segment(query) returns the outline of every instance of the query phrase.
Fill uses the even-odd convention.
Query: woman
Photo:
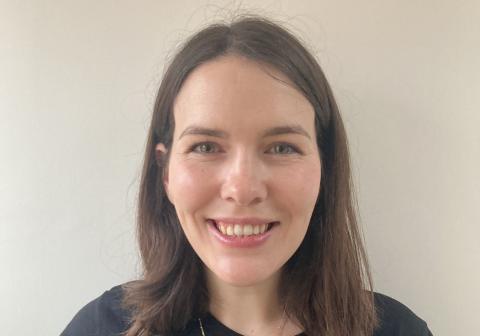
[[[148,138],[139,199],[138,236],[144,270],[143,279],[115,287],[84,307],[67,327],[62,335],[280,335],[284,336],[301,335],[431,335],[426,324],[405,306],[389,297],[373,292],[368,264],[355,217],[346,134],[331,90],[317,62],[295,37],[282,27],[264,18],[247,16],[226,25],[220,24],[207,27],[189,39],[173,59],[160,86]]]

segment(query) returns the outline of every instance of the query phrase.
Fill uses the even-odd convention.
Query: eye
[[[272,148],[273,149],[275,153],[273,154],[283,154],[281,155],[290,154],[299,154],[300,152],[295,146],[285,143],[277,143],[279,144],[275,144]]]
[[[215,153],[215,151],[213,151],[216,147],[217,146],[213,143],[209,142],[201,142],[203,143],[198,143],[193,145],[189,148],[189,152],[202,153],[206,154]]]

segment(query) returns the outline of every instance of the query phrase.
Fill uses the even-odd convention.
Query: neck
[[[278,292],[278,288],[280,276],[279,272],[264,281],[250,285],[242,286],[238,286],[226,283],[220,279],[207,268],[206,273],[207,286],[210,298],[210,304],[209,308],[212,315],[222,323],[231,329],[243,335],[260,335],[271,334],[280,335],[282,326],[286,323],[283,307],[280,302]]]

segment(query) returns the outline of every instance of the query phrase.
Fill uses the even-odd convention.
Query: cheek
[[[172,172],[169,176],[168,187],[168,194],[178,211],[182,211],[192,212],[194,211],[208,201],[214,192],[212,177],[207,171],[208,170],[188,162],[172,162],[169,171]]]
[[[274,193],[281,198],[281,202],[284,206],[289,211],[292,216],[298,216],[310,218],[312,212],[318,197],[320,189],[321,171],[320,165],[306,165],[302,166],[297,166],[294,171],[285,171],[282,177],[278,179],[277,189]]]

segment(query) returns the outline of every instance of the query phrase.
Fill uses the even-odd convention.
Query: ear
[[[157,164],[163,171],[163,178],[164,186],[168,195],[168,172],[167,159],[167,153],[168,151],[163,143],[158,143],[155,148],[155,155]]]

